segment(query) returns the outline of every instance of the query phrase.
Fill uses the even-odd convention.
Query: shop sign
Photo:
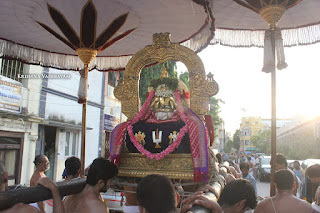
[[[0,110],[8,111],[10,112],[21,113],[22,107],[22,100],[23,88],[22,83],[13,80],[4,76],[0,75]]]

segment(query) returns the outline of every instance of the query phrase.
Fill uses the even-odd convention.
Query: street
[[[270,182],[259,182],[261,181],[257,179],[256,181],[257,193],[258,196],[265,197],[270,195]]]

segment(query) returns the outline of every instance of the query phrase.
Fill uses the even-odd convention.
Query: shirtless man
[[[47,178],[43,178],[38,181],[38,185],[39,184],[51,190],[51,192],[53,196],[53,201],[54,205],[53,209],[53,213],[64,213],[63,205],[57,187],[54,182]],[[38,209],[32,206],[25,204],[19,203],[8,209],[1,211],[0,212],[3,213],[39,213]],[[5,168],[2,162],[0,160],[0,192],[5,191],[6,188],[8,183],[8,174],[5,170]]]
[[[282,153],[277,153],[276,156],[275,171],[278,171],[282,169],[288,169],[287,162],[286,158],[285,157]],[[293,194],[293,195],[299,197],[299,195],[297,196],[297,194],[299,186],[299,182],[301,182],[299,178],[299,181],[297,177],[292,171],[294,177]],[[291,171],[290,169],[289,171]]]
[[[90,166],[88,172],[85,188],[78,194],[72,196],[64,203],[65,211],[67,213],[75,213],[73,212],[82,213],[104,213],[109,211],[107,207],[100,197],[100,192],[106,192],[110,186],[112,182],[113,177],[115,177],[118,173],[118,168],[110,161],[103,158],[96,158]]]
[[[48,158],[44,155],[37,155],[33,163],[35,164],[36,169],[33,174],[30,180],[30,186],[36,186],[38,183],[39,179],[46,177],[47,176],[43,173],[45,172],[49,169],[49,165],[50,165]],[[42,213],[44,213],[44,203],[42,200],[41,202],[37,202],[37,204],[41,212]]]
[[[274,197],[268,198],[259,203],[257,207],[254,212],[257,213],[289,213],[287,212],[294,213],[312,213],[312,209],[311,205],[307,202],[294,196],[293,193],[294,178],[292,172],[287,169],[283,169],[275,172],[275,187],[278,193]]]

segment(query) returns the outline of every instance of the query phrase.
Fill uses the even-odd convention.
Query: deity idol
[[[168,78],[168,74],[164,67],[160,78],[151,81],[148,88],[147,99],[140,111],[134,118],[117,126],[114,130],[112,134],[110,151],[113,163],[120,164],[121,153],[140,153],[150,159],[156,160],[160,160],[171,154],[191,153],[193,165],[193,178],[195,182],[208,182],[209,160],[207,131],[203,121],[189,108],[190,104],[190,93],[186,85],[181,81],[175,78]]]

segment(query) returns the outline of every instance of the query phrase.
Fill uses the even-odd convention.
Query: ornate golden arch
[[[138,113],[140,105],[139,102],[139,78],[141,69],[148,65],[156,63],[163,63],[170,60],[179,61],[185,64],[189,72],[190,86],[190,107],[200,118],[208,112],[209,102],[209,98],[217,93],[219,89],[217,84],[213,79],[213,77],[206,78],[204,66],[199,56],[194,52],[188,48],[175,43],[171,43],[169,33],[153,34],[153,44],[146,47],[135,54],[133,56],[128,63],[125,70],[124,79],[119,81],[117,86],[114,91],[115,97],[122,101],[122,112],[130,119],[134,117]]]

